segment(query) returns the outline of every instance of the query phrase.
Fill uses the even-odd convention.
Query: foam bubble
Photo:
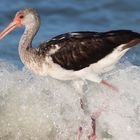
[[[120,88],[120,93],[117,94],[109,90],[104,86],[88,82],[86,89],[82,94],[77,93],[73,86],[72,82],[66,81],[60,81],[53,79],[49,77],[40,77],[30,73],[27,69],[19,70],[12,65],[5,62],[1,60],[0,63],[0,139],[5,140],[17,140],[15,139],[25,140],[29,139],[34,140],[65,140],[67,139],[72,140],[76,139],[76,136],[79,126],[83,126],[83,131],[82,135],[81,140],[86,140],[91,131],[91,119],[90,117],[94,111],[98,110],[107,99],[108,103],[108,106],[98,119],[97,122],[97,134],[98,140],[125,140],[123,139],[132,140],[132,139],[139,140],[140,138],[140,104],[139,97],[140,85],[139,87],[140,79],[140,67],[129,64],[124,64],[125,68],[118,64],[117,70],[105,75],[105,79],[111,82]],[[85,112],[80,108],[80,98],[82,97],[86,104]]]

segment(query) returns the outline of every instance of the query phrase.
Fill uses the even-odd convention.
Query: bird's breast
[[[53,62],[52,58],[48,56],[47,56],[45,60],[42,65],[42,67],[40,73],[40,74],[45,76],[48,75],[56,79],[61,80],[72,80],[77,78],[75,74],[75,71],[71,70],[67,70],[63,68],[59,65]]]

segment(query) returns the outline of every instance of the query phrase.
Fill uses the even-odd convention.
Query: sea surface
[[[119,94],[112,91],[101,85],[95,83],[87,82],[83,91],[79,93],[76,89],[76,85],[75,81],[59,81],[49,77],[42,77],[35,75],[24,67],[20,60],[18,53],[18,42],[25,28],[19,28],[14,31],[1,40],[0,41],[0,140],[76,140],[78,129],[81,125],[83,129],[81,137],[81,140],[88,140],[88,135],[92,133],[91,119],[91,115],[100,109],[106,104],[100,116],[97,120],[97,140],[140,140],[140,45],[138,45],[129,51],[119,62],[114,70],[104,75],[102,75],[105,79],[119,88]],[[33,42],[33,46],[36,47],[42,42],[50,39],[55,36],[66,32],[77,31],[97,31],[101,32],[110,30],[123,29],[128,29],[140,32],[140,0],[39,0],[0,0],[0,31],[2,31],[13,19],[17,11],[23,8],[30,7],[37,9],[41,17],[41,26],[39,31]],[[80,106],[80,99],[81,97],[86,105],[84,112]]]

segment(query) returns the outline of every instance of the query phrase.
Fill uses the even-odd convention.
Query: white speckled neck
[[[19,45],[19,53],[21,60],[25,65],[29,62],[30,62],[31,58],[33,57],[36,50],[32,48],[32,41],[38,30],[40,25],[39,26],[39,22],[36,22],[29,24],[25,26],[25,30],[20,40]]]

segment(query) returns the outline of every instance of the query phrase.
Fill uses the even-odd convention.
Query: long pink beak
[[[14,19],[14,21],[9,24],[8,27],[7,27],[1,32],[0,33],[0,39],[4,38],[5,36],[16,28],[21,26],[21,24],[19,20]]]

